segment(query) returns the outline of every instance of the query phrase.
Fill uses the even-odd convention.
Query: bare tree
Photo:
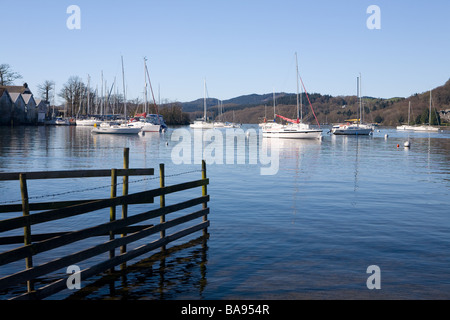
[[[38,85],[38,88],[40,96],[47,102],[49,102],[50,93],[54,88],[54,81],[49,80],[45,80],[43,84]]]
[[[15,80],[17,79],[21,79],[22,77],[19,73],[12,71],[10,65],[8,64],[0,64],[0,85],[3,86],[12,85]]]
[[[86,87],[80,77],[76,76],[71,76],[68,80],[63,86],[63,87],[58,95],[66,101],[67,108],[67,112],[69,116],[74,116],[81,107],[81,102],[85,99],[86,93]]]

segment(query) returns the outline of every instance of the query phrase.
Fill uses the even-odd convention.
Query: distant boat
[[[92,117],[91,118],[85,119],[76,119],[76,125],[79,126],[94,126],[95,124],[99,125],[103,122],[102,121],[96,118]]]
[[[89,116],[91,117],[87,116],[83,118],[77,118],[74,123],[78,126],[94,126],[95,124],[99,125],[102,121],[99,119],[95,117]],[[86,88],[87,98],[87,114],[89,114],[90,110],[90,78],[88,74],[88,83]]]
[[[146,119],[148,121],[154,124],[160,125],[160,131],[165,131],[168,127],[165,122],[163,116],[159,114],[147,114]]]
[[[99,125],[95,125],[91,132],[93,133],[100,134],[137,134],[141,132],[141,128],[137,127],[133,127],[126,124],[120,124],[116,122],[104,122]]]
[[[362,106],[361,87],[360,89],[361,83],[361,74],[357,79],[357,90],[359,98],[359,118],[346,120],[346,123],[334,125],[331,130],[332,133],[336,135],[369,135],[372,133],[374,128],[373,125],[361,123],[362,111]]]
[[[272,121],[268,122],[266,112],[266,105],[265,108],[265,115],[263,121],[264,122],[259,123],[259,127],[265,127],[267,128],[272,126],[273,125],[278,125],[278,123],[276,123],[276,104],[275,93],[275,89],[273,92],[273,102],[274,118],[272,123]]]
[[[236,123],[235,120],[235,114],[233,109],[233,122],[225,122],[224,125],[225,128],[240,128],[241,126],[241,124]]]
[[[136,116],[127,123],[131,126],[137,128],[141,128],[141,132],[158,132],[158,133],[167,128],[163,120],[162,116],[159,115],[158,111],[158,107],[154,96],[150,78],[146,62],[147,60],[144,56],[145,87],[144,96],[144,113],[134,115]],[[147,78],[150,85],[154,106],[157,114],[147,115],[148,106],[147,103]]]
[[[241,126],[242,125],[232,122],[234,123],[227,122],[224,124],[224,128],[240,128]]]
[[[138,114],[132,119],[128,122],[128,126],[136,128],[140,128],[142,132],[160,132],[161,126],[157,124],[155,124],[148,120],[146,116],[146,113],[142,114]]]
[[[431,115],[432,97],[432,93],[430,89],[430,94],[429,113],[429,121],[428,125],[405,125],[397,126],[397,130],[405,130],[418,131],[433,132],[437,132],[439,131],[439,127],[431,126]],[[409,116],[410,110],[410,103],[409,105],[408,118],[408,122],[409,124],[409,120],[410,114]]]
[[[408,113],[408,120],[407,125],[401,125],[396,127],[397,130],[413,130],[413,128],[414,126],[409,125],[410,123],[410,116],[411,106],[411,102],[409,102]]]
[[[298,81],[299,77],[298,68],[298,62],[296,66],[297,90],[297,119],[295,120],[284,117],[277,114],[275,115],[291,123],[286,125],[282,125],[275,122],[271,123],[267,123],[262,126],[263,137],[270,138],[298,139],[317,139],[321,138],[322,134],[322,130],[312,128],[307,124],[302,123],[302,115],[300,116],[300,111],[302,107],[302,104],[299,105],[299,85]],[[295,54],[295,55],[297,59],[297,54]],[[275,102],[274,107],[275,109]]]
[[[364,124],[360,124],[360,119],[349,119],[351,120],[349,122],[342,124],[334,125],[332,128],[332,133],[336,135],[368,135],[372,133],[373,131],[373,127],[372,125]],[[354,120],[351,124],[351,121]]]
[[[218,118],[220,119],[219,121],[215,121],[213,122],[214,128],[221,128],[225,127],[225,123],[223,121],[223,108],[222,104],[220,100],[218,100],[218,107],[219,113]]]
[[[204,114],[203,118],[195,120],[194,123],[190,124],[190,127],[194,129],[207,129],[214,128],[214,124],[213,122],[209,122],[207,121],[206,102],[206,81],[205,79],[204,86]]]
[[[118,122],[103,122],[99,125],[95,124],[91,132],[98,134],[137,134],[142,131],[140,127],[134,127],[127,125],[129,124],[123,123],[119,124]],[[122,74],[123,78],[124,96],[124,114],[126,120],[126,107],[125,88],[124,77],[123,60],[122,56]]]
[[[58,125],[70,125],[70,124],[69,120],[59,117],[55,119],[55,124]]]

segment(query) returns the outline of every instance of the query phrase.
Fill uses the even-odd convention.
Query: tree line
[[[117,86],[113,83],[111,86],[98,88],[93,88],[89,83],[89,79],[87,84],[78,76],[71,76],[63,86],[59,92],[55,92],[55,82],[52,80],[46,80],[37,86],[39,96],[48,103],[54,105],[56,96],[62,98],[64,102],[63,106],[56,107],[60,114],[67,117],[80,117],[90,115],[125,114],[125,104],[126,108],[127,117],[132,117],[137,113],[143,113],[146,106],[148,113],[159,113],[164,117],[165,123],[170,125],[187,124],[190,122],[189,115],[182,110],[182,105],[178,103],[167,102],[159,106],[152,104],[144,106],[144,102],[137,98],[125,101],[124,95],[117,92]],[[0,86],[6,86],[13,85],[15,80],[22,79],[22,75],[14,71],[9,64],[0,64]]]

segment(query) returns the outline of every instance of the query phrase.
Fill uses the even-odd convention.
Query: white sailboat
[[[241,126],[242,125],[235,122],[235,118],[234,109],[233,111],[233,122],[229,123],[231,122],[225,122],[224,127],[227,128],[240,128]]]
[[[373,126],[368,124],[361,123],[362,112],[362,108],[361,85],[361,74],[357,79],[357,85],[359,100],[359,119],[354,119],[346,120],[346,123],[342,124],[334,125],[332,128],[331,132],[336,135],[370,135],[373,131]]]
[[[275,88],[273,91],[273,105],[274,117],[273,121],[267,121],[266,113],[265,111],[265,116],[263,122],[261,123],[259,123],[259,127],[265,128],[266,129],[274,127],[282,127],[282,125],[276,122],[277,115],[276,112],[276,105]]]
[[[207,111],[206,104],[206,79],[204,82],[204,113],[203,118],[195,120],[194,123],[190,124],[190,127],[194,129],[210,129],[214,128],[214,123],[212,122],[208,122],[207,119],[207,114],[206,109]]]
[[[411,102],[409,102],[408,113],[408,121],[406,125],[401,125],[396,127],[397,130],[413,130],[414,126],[409,125],[410,123],[410,116],[411,106]]]
[[[144,112],[141,114],[135,114],[135,117],[131,119],[127,124],[131,127],[140,128],[142,132],[161,132],[161,125],[151,122],[149,118],[147,118],[148,107],[147,94],[147,77],[150,82],[150,79],[146,63],[147,60],[144,56],[144,76],[145,80],[144,95]],[[156,102],[154,99],[155,108],[156,110]],[[153,96],[153,90],[152,93]],[[151,82],[150,85],[151,87]]]
[[[138,114],[134,116],[136,117],[132,119],[128,122],[128,126],[138,128],[140,128],[142,132],[160,132],[161,126],[162,125],[152,123],[147,117],[145,112],[142,114]]]
[[[76,125],[79,126],[89,126],[100,125],[102,121],[94,117],[87,117],[85,118],[77,118],[76,121]],[[91,113],[90,112],[90,77],[88,74],[88,84],[86,89],[87,97],[87,114]]]
[[[293,120],[276,114],[275,115],[291,123],[286,125],[282,125],[275,122],[271,123],[270,122],[262,126],[263,137],[270,138],[300,139],[320,139],[322,135],[322,129],[317,129],[311,128],[310,125],[306,124],[302,122],[303,118],[302,105],[301,98],[299,104],[299,85],[298,81],[299,75],[298,71],[297,52],[296,55],[296,68],[297,90],[297,119]],[[274,103],[274,110],[275,108],[275,101]]]
[[[433,132],[437,132],[439,131],[439,127],[433,126],[431,124],[431,117],[432,97],[432,93],[430,89],[430,93],[429,112],[429,121],[428,125],[407,125],[398,126],[396,130],[407,130],[418,131]],[[408,124],[409,124],[409,112],[408,114]]]
[[[55,124],[58,125],[70,125],[69,120],[66,119],[61,117],[59,117],[55,119]]]
[[[219,120],[214,122],[213,124],[214,128],[221,128],[225,127],[225,123],[223,121],[223,108],[222,101],[218,100],[218,116]]]
[[[99,125],[95,125],[91,132],[99,134],[137,134],[141,132],[141,128],[137,127],[132,127],[125,123],[120,124],[116,122],[103,122]],[[126,106],[125,85],[124,82],[124,77],[123,56],[122,58],[122,71],[123,79],[124,101],[124,115],[126,120],[127,109]]]

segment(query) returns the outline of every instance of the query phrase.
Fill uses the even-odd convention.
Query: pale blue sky
[[[300,73],[308,91],[334,95],[356,95],[356,78],[361,71],[363,95],[386,98],[424,92],[445,83],[450,77],[450,0],[350,0],[342,1],[320,0],[316,1],[290,0],[216,0],[202,1],[192,0],[128,1],[40,0],[0,1],[0,22],[3,36],[0,42],[0,63],[8,63],[24,77],[16,83],[27,82],[37,94],[36,86],[46,80],[55,80],[57,92],[71,75],[78,75],[87,83],[87,75],[91,75],[91,86],[101,86],[100,78],[102,70],[109,86],[116,76],[122,93],[121,54],[124,58],[128,100],[143,96],[144,79],[143,56],[147,57],[152,84],[156,95],[160,86],[161,99],[188,101],[203,97],[203,80],[207,78],[208,96],[224,100],[248,93],[296,92],[294,53],[298,53]],[[81,30],[70,30],[66,27],[67,7],[73,4],[81,8]],[[381,30],[368,30],[366,8],[371,5],[378,5],[381,10]]]

